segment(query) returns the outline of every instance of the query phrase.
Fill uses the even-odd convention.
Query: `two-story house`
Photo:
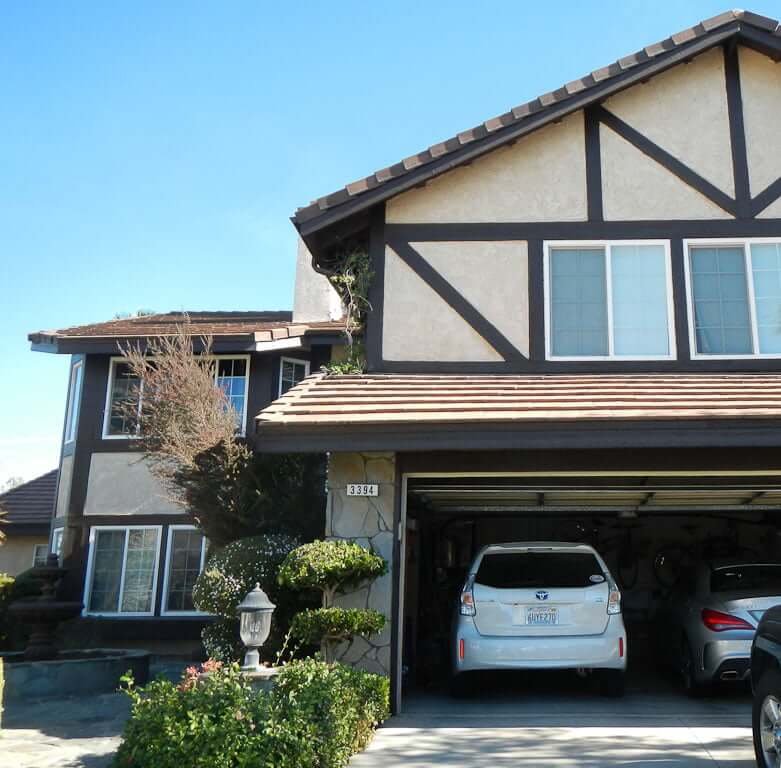
[[[672,560],[728,549],[776,557],[781,529],[781,29],[778,22],[746,12],[728,12],[672,36],[362,179],[297,211],[293,220],[320,271],[335,268],[344,239],[362,243],[372,260],[374,278],[366,327],[367,372],[361,376],[311,376],[260,413],[257,426],[263,451],[330,451],[327,534],[371,544],[392,563],[388,576],[343,599],[346,605],[369,605],[387,613],[389,627],[379,638],[353,644],[347,658],[391,675],[396,708],[401,707],[402,669],[421,676],[439,656],[446,658],[448,613],[473,552],[485,543],[513,540],[587,540],[595,543],[623,580],[631,645],[639,649]]]
[[[192,588],[205,563],[207,543],[181,507],[171,501],[145,462],[134,424],[129,423],[121,405],[136,382],[120,352],[129,345],[143,347],[150,339],[173,333],[186,319],[180,311],[29,334],[33,350],[71,356],[54,517],[51,526],[50,545],[68,570],[64,586],[69,598],[83,600],[83,616],[71,630],[80,646],[139,646],[168,653],[198,652],[200,632],[205,618],[193,606]],[[304,245],[300,245],[293,312],[189,312],[187,317],[196,348],[202,337],[211,336],[216,384],[224,389],[240,418],[240,433],[251,442],[257,438],[253,414],[331,359],[332,349],[343,344],[342,306],[326,279],[312,271]]]

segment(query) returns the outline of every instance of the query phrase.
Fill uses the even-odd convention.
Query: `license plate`
[[[549,626],[558,624],[558,608],[540,608],[534,607],[526,610],[526,625]]]

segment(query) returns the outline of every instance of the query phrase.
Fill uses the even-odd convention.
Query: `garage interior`
[[[651,654],[660,641],[655,619],[674,596],[680,571],[702,559],[739,558],[777,562],[781,537],[781,477],[749,475],[579,475],[563,473],[558,475],[520,476],[407,476],[405,527],[402,644],[402,685],[404,694],[444,690],[450,672],[449,643],[455,603],[474,555],[486,544],[515,541],[564,541],[590,543],[602,556],[622,589],[624,621],[627,629],[630,679],[656,665],[657,656]]]

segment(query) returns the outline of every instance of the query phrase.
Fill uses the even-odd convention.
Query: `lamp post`
[[[258,671],[260,667],[258,650],[267,639],[270,631],[272,614],[276,606],[271,602],[265,592],[261,589],[260,584],[256,584],[255,588],[251,590],[237,608],[240,615],[240,637],[247,650],[242,668],[243,671]]]

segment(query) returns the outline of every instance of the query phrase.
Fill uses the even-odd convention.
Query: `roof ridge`
[[[566,99],[595,86],[641,64],[649,62],[660,55],[736,22],[744,23],[775,35],[781,34],[781,24],[778,20],[741,9],[733,9],[701,21],[662,40],[644,47],[640,50],[622,57],[579,78],[508,110],[501,114],[434,144],[395,163],[349,183],[337,191],[317,198],[296,210],[293,221],[298,226],[337,206],[455,151],[465,146],[518,123]]]

